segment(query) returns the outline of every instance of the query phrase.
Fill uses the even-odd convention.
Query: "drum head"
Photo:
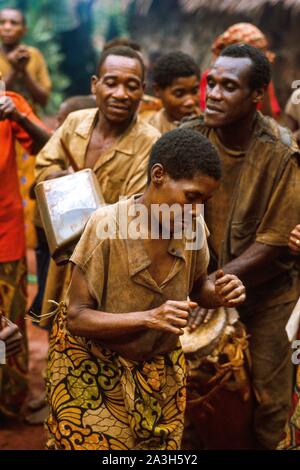
[[[190,355],[196,354],[202,356],[210,354],[214,349],[221,334],[225,328],[227,324],[227,314],[225,308],[221,307],[214,311],[213,315],[207,323],[202,323],[194,332],[190,333],[185,328],[184,334],[180,338],[181,344],[185,355]]]

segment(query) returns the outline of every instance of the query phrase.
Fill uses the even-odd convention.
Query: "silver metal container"
[[[46,234],[51,255],[57,264],[64,264],[68,261],[79,239],[90,216],[96,209],[105,204],[98,181],[94,172],[90,169],[85,169],[66,176],[44,181],[37,184],[35,190],[39,209],[42,221]]]

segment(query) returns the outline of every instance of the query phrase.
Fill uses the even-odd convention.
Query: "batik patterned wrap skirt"
[[[18,325],[23,336],[23,347],[20,353],[7,359],[6,365],[0,366],[0,415],[12,416],[20,414],[20,410],[25,400],[27,393],[28,352],[25,322],[26,300],[27,300],[26,289],[26,278],[27,272],[25,259],[4,263],[0,263],[0,310],[2,314]]]
[[[184,414],[186,401],[186,378],[184,357],[180,346],[167,355],[158,355],[148,361],[138,362],[127,360],[115,353],[81,337],[73,337],[66,329],[66,306],[60,302],[54,322],[50,343],[47,383],[50,414],[46,424],[49,433],[48,448],[86,450],[121,450],[132,449],[175,450],[180,447],[183,429]]]
[[[281,440],[277,448],[279,450],[300,450],[300,365],[298,365],[296,371],[296,376],[294,388],[292,397],[291,412],[288,420],[286,424],[284,432]],[[300,330],[298,336],[298,340],[300,340]]]

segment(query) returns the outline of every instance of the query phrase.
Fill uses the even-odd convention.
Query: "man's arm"
[[[23,80],[26,87],[34,101],[44,107],[47,103],[49,94],[38,82],[33,79],[26,69],[25,69],[23,73]]]
[[[44,146],[51,137],[51,132],[46,130],[29,119],[28,117],[21,114],[19,118],[16,122],[28,133],[33,140],[33,145],[31,149],[32,154],[37,154]]]
[[[1,315],[0,316],[0,341],[4,341],[6,349],[6,356],[8,357],[19,353],[22,349],[22,336],[17,325],[13,323],[8,319]]]
[[[31,56],[30,52],[26,46],[21,45],[8,54],[8,59],[13,68],[11,72],[4,78],[7,88],[10,89],[12,88],[17,78],[21,78],[23,82],[31,96],[33,100],[42,106],[46,106],[49,94],[49,91],[44,88],[41,83],[34,79],[28,72],[27,67]]]
[[[225,274],[223,270],[224,269],[216,271],[215,280],[210,279],[207,275],[204,275],[195,281],[191,294],[191,299],[198,303],[202,307],[211,309],[212,308],[216,308],[221,306],[230,307],[235,307],[245,301],[246,296],[245,291],[246,291],[245,287],[241,281],[236,275],[230,274]]]
[[[195,308],[197,303],[186,301],[168,301],[159,307],[146,311],[140,311],[125,313],[112,313],[96,310],[96,303],[89,291],[87,282],[84,274],[79,267],[75,266],[70,287],[70,297],[67,315],[68,324],[68,328],[72,334],[96,339],[112,341],[121,337],[126,337],[133,333],[139,333],[148,329],[163,331],[179,335],[183,333],[182,329],[186,326],[190,308]]]
[[[3,79],[6,85],[6,88],[9,90],[13,89],[14,84],[18,76],[18,73],[16,69],[14,68],[12,68],[8,74],[3,77]]]
[[[51,133],[31,120],[24,114],[19,111],[13,101],[10,97],[6,96],[0,104],[0,120],[8,119],[15,122],[21,126],[28,134],[33,140],[33,144],[31,147],[31,152],[34,154],[40,151],[41,149],[49,139],[51,135]]]
[[[215,275],[215,280],[210,279],[206,274],[203,275],[195,281],[190,295],[192,300],[198,303],[200,306],[192,311],[188,320],[188,327],[189,331],[194,331],[204,319],[207,313],[221,306],[231,308],[238,306],[246,300],[246,291],[245,287],[241,281],[236,275],[230,274],[225,274],[223,270],[218,270]]]
[[[269,265],[278,258],[282,254],[286,252],[287,248],[280,246],[273,246],[255,242],[240,256],[223,266],[224,273],[229,273],[234,274],[244,282],[247,287],[254,287],[267,281],[273,278],[275,274],[273,265],[271,270]],[[215,273],[211,273],[210,277],[213,281],[215,277]],[[278,268],[278,273],[281,271]]]
[[[71,132],[69,121],[70,116],[68,116],[64,123],[54,132],[50,139],[36,157],[35,172],[35,178],[37,183],[48,179],[55,178],[68,174],[68,169],[69,163],[68,156],[65,151],[67,135]]]

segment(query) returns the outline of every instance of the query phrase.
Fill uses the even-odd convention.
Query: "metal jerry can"
[[[89,218],[94,211],[105,204],[100,187],[95,174],[91,169],[85,169],[62,177],[44,181],[37,184],[35,189],[39,210],[46,235],[51,255],[58,265],[68,262]]]

